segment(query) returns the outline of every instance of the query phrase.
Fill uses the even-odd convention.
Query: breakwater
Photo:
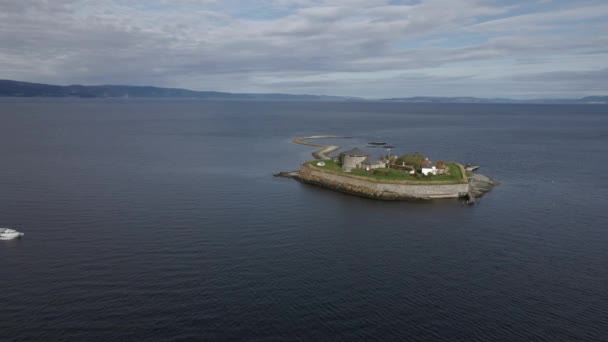
[[[328,145],[310,142],[307,140],[318,139],[333,139],[335,138],[348,139],[351,137],[328,135],[317,135],[313,136],[298,137],[293,139],[292,142],[298,144],[316,147],[320,147],[320,149],[311,153],[315,159],[321,159],[325,160],[330,159],[329,154],[341,148],[341,147],[333,145]]]

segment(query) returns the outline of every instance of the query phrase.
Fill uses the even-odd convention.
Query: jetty
[[[477,170],[478,168],[479,170],[479,166],[477,165],[466,164],[465,166],[465,170],[468,172],[472,172]]]
[[[329,154],[336,151],[340,149],[341,147],[333,145],[328,145],[310,142],[307,140],[320,139],[333,139],[337,138],[344,139],[350,139],[351,137],[344,136],[326,135],[316,135],[312,136],[298,137],[292,140],[293,143],[310,146],[316,147],[320,147],[320,149],[311,153],[315,159],[326,160],[330,159]]]

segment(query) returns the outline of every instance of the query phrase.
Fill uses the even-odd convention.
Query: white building
[[[421,173],[426,176],[430,175],[428,174],[437,175],[437,170],[436,166],[435,166],[430,163],[426,163],[422,165],[421,169]]]

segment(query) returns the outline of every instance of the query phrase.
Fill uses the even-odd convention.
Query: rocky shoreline
[[[469,177],[469,199],[472,200],[479,199],[484,195],[492,190],[494,186],[498,185],[498,183],[490,178],[481,174],[476,173],[472,173]]]

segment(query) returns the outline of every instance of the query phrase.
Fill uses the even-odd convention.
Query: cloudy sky
[[[372,98],[426,95],[530,98],[535,97],[575,97],[589,95],[608,95],[608,0],[600,0],[240,0],[0,0],[0,78],[59,84],[117,84],[150,85],[236,92],[277,92],[360,96]]]

